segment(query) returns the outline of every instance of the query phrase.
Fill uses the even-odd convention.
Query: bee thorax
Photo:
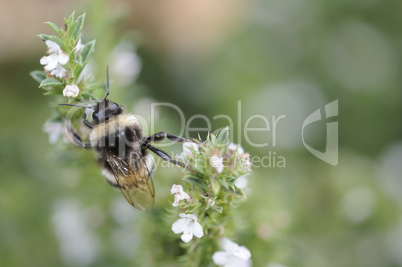
[[[91,145],[99,157],[103,158],[106,154],[111,155],[115,155],[125,160],[130,154],[141,153],[141,141],[143,139],[141,126],[135,116],[128,114],[130,115],[120,115],[96,126],[92,131],[90,137]]]

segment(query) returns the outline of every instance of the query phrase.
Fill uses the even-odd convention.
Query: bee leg
[[[86,113],[84,110],[83,117],[83,121],[84,125],[91,129],[93,128],[93,126],[86,118]]]
[[[172,159],[168,154],[163,151],[156,148],[150,145],[148,142],[151,142],[160,141],[166,138],[173,141],[181,143],[182,143],[188,140],[184,138],[179,136],[168,134],[164,132],[159,132],[147,138],[147,142],[145,144],[146,147],[164,160],[174,164],[182,167],[185,168],[193,173],[198,176],[202,176],[197,172],[188,167],[185,163],[178,161]]]
[[[91,148],[91,144],[90,143],[86,143],[82,142],[82,141],[78,134],[74,132],[72,128],[70,127],[72,126],[67,127],[67,129],[66,129],[72,136],[74,140],[73,142],[74,144],[83,148]]]
[[[174,160],[166,153],[165,152],[154,147],[148,144],[146,144],[146,147],[149,149],[164,160],[176,165],[180,166],[184,168],[186,168],[195,173],[198,173],[190,169],[182,162]]]
[[[85,142],[82,142],[81,138],[74,132],[72,130],[72,134],[74,138],[75,144],[76,144],[81,147],[84,148],[91,148],[91,144],[89,142],[83,143]]]
[[[148,137],[147,140],[149,142],[155,142],[165,140],[163,139],[167,138],[172,141],[180,143],[186,142],[188,140],[182,137],[170,134],[168,134],[164,132],[160,132]]]
[[[83,120],[84,125],[86,125],[88,127],[92,129],[93,127],[93,126],[88,120],[84,119]]]

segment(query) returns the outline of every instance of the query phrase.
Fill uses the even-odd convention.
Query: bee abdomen
[[[108,164],[107,166],[109,167],[102,168],[101,174],[104,176],[109,185],[114,186],[112,187],[120,188],[120,187],[116,180],[114,175],[109,168],[111,167]]]

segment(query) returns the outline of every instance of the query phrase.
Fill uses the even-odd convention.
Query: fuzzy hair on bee
[[[184,163],[174,160],[166,153],[151,145],[151,143],[161,141],[166,138],[179,143],[187,141],[182,137],[162,132],[157,133],[148,137],[144,135],[142,127],[137,118],[133,114],[124,114],[124,108],[117,104],[108,100],[109,90],[109,77],[107,68],[107,92],[105,98],[92,106],[83,106],[71,104],[58,104],[93,109],[92,118],[91,122],[87,120],[84,112],[83,123],[90,129],[89,142],[83,142],[79,136],[74,131],[71,126],[67,127],[73,138],[75,144],[81,147],[93,149],[96,155],[96,159],[101,169],[101,173],[109,184],[120,189],[123,195],[132,206],[140,210],[145,210],[151,208],[154,203],[155,192],[152,177],[155,167],[154,159],[150,151],[163,159],[181,167],[186,168]]]

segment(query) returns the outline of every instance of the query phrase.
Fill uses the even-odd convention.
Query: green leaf
[[[76,24],[73,35],[74,40],[78,40],[78,39],[80,36],[83,28],[85,17],[85,13],[84,13],[76,19]]]
[[[73,23],[75,15],[75,11],[73,11],[69,17],[66,22],[67,26],[69,26]]]
[[[73,22],[71,25],[70,23],[67,29],[67,33],[70,38],[71,38],[75,30],[77,23],[78,22]]]
[[[229,188],[225,189],[226,191],[235,195],[241,198],[246,198],[246,196],[244,192],[242,190],[235,186],[230,186]]]
[[[30,76],[36,81],[40,83],[44,80],[46,79],[46,73],[42,71],[36,70],[31,72],[30,71]]]
[[[183,178],[183,180],[184,180],[191,183],[201,185],[205,184],[205,182],[201,179],[197,177],[190,174],[186,174]]]
[[[51,78],[43,80],[40,84],[39,87],[39,88],[43,88],[56,87],[64,86],[64,83],[57,79]]]
[[[72,59],[74,60],[72,62],[78,66],[82,68],[83,68],[84,64],[83,64],[81,55],[79,54],[78,54],[76,59]]]
[[[44,41],[48,40],[50,36],[51,35],[44,34],[43,34],[36,35],[39,37]]]
[[[218,195],[220,190],[221,185],[220,184],[216,179],[211,177],[210,179],[210,183],[212,188],[213,193],[216,195]]]
[[[222,213],[223,209],[223,207],[221,206],[216,206],[216,205],[210,208],[220,213]]]
[[[80,61],[77,62],[77,61],[74,62],[78,65],[75,66],[77,66],[75,70],[75,76],[78,77],[80,76],[88,62],[83,63]],[[86,78],[88,78],[91,74],[87,77],[82,77],[86,80]]]
[[[220,184],[224,187],[227,188],[229,187],[229,185],[225,178],[220,178],[222,179],[219,179]]]
[[[230,132],[229,127],[225,127],[218,135],[216,139],[216,144],[213,145],[228,145],[230,136]]]
[[[51,22],[45,22],[45,24],[49,25],[56,33],[60,35],[60,30],[57,25]]]
[[[55,88],[49,87],[49,89],[45,89],[46,91],[42,94],[45,95],[61,95],[64,88],[63,87],[65,86],[60,86],[62,87],[53,87]]]
[[[46,91],[42,94],[46,96],[50,95],[54,95],[59,94],[55,91],[51,90],[47,91]]]
[[[60,46],[63,51],[66,51],[66,48],[61,38],[57,37],[58,36],[43,34],[39,34],[38,37],[39,37],[43,40],[45,41],[50,40],[56,43]]]
[[[91,55],[94,51],[95,44],[96,40],[94,40],[85,44],[85,45],[80,54],[82,58],[82,62],[84,63],[88,61]]]

